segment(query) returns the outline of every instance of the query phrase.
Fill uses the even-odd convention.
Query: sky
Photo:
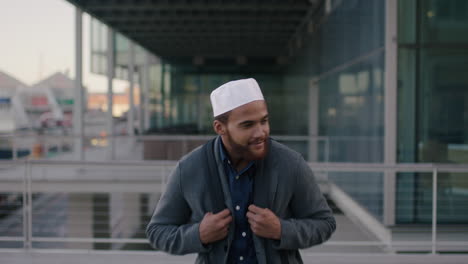
[[[0,0],[0,70],[29,85],[34,84],[56,72],[68,73],[73,79],[75,75],[75,7],[64,0],[16,0],[12,1]],[[90,17],[86,14],[83,18],[83,82],[90,92],[105,92],[107,88],[107,77],[90,73],[89,53]],[[127,82],[114,80],[114,92],[122,92],[127,85]]]

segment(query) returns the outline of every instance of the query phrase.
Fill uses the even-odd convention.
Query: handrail
[[[209,140],[215,137],[215,134],[202,134],[198,135],[190,134],[168,134],[146,135],[94,134],[77,134],[60,131],[56,131],[56,133],[50,133],[40,134],[29,132],[20,132],[5,134],[0,134],[0,139],[6,139],[12,150],[12,159],[25,159],[19,156],[19,150],[27,150],[36,157],[49,154],[56,155],[61,152],[68,152],[70,155],[70,150],[78,146],[79,142],[90,140],[94,147],[102,149],[103,146],[114,146],[107,151],[108,159],[114,159],[109,157],[115,157],[116,153],[116,149],[115,144],[131,144],[128,146],[136,146],[147,142],[158,141],[175,141],[182,144],[179,146],[171,146],[176,148],[178,155],[188,153],[193,146],[189,147],[188,143],[192,142],[201,143]],[[384,140],[378,136],[324,136],[302,135],[272,135],[272,138],[279,141],[293,143],[295,142],[300,143],[313,144],[308,148],[309,155],[312,155],[312,145],[322,148],[324,161],[329,161],[331,148],[331,143],[344,141],[355,142],[367,142],[371,143]],[[324,143],[322,145],[318,144],[320,142]]]
[[[457,173],[468,172],[468,164],[433,163],[399,163],[395,164],[375,163],[358,163],[336,162],[307,162],[313,171],[328,172],[382,172],[386,171],[403,172],[432,172],[435,168],[440,172],[452,172]],[[0,166],[9,165],[24,165],[28,163],[35,165],[50,165],[65,166],[69,165],[92,166],[140,166],[173,166],[177,164],[178,160],[120,160],[98,161],[59,160],[43,159],[24,159],[22,160],[0,160]]]
[[[343,163],[315,162],[309,164],[312,170],[316,172],[412,172],[416,173],[421,172],[432,173],[433,183],[432,189],[433,195],[432,203],[433,208],[431,237],[431,241],[330,241],[324,245],[338,245],[361,246],[377,245],[394,247],[395,246],[404,246],[419,245],[432,246],[431,253],[436,254],[437,250],[437,246],[468,246],[468,241],[450,241],[446,240],[442,241],[437,241],[437,188],[438,174],[443,172],[468,173],[468,164],[408,163],[391,164],[375,163]],[[119,167],[124,166],[136,168],[142,166],[145,168],[152,167],[166,166],[171,168],[177,164],[177,161],[158,160],[152,161],[70,161],[38,159],[27,159],[23,160],[0,160],[0,166],[25,165],[23,196],[25,202],[23,209],[24,216],[23,237],[0,237],[0,241],[23,241],[27,249],[32,247],[32,242],[81,242],[104,243],[144,243],[146,239],[132,238],[104,238],[42,237],[32,236],[32,209],[31,205],[32,197],[32,171],[31,167],[38,166],[45,166],[60,167],[64,166],[99,167]]]
[[[352,172],[381,172],[385,171],[404,172],[432,172],[435,168],[440,172],[468,172],[468,164],[460,164],[438,163],[399,163],[395,164],[375,163],[368,163],[324,162],[308,162],[311,169],[315,171]]]
[[[37,137],[41,137],[45,138],[52,137],[52,138],[63,137],[69,138],[70,137],[117,137],[139,138],[146,139],[210,139],[216,136],[216,134],[159,134],[137,135],[123,135],[115,134],[111,135],[89,134],[61,133],[57,134],[53,134],[21,133],[6,133],[4,134],[0,134],[0,138],[22,137],[26,136]],[[372,139],[376,140],[383,139],[383,137],[377,136],[325,136],[303,135],[277,135],[271,135],[271,137],[276,138],[283,140],[299,140],[320,139],[330,139],[349,140]]]
[[[23,165],[30,164],[38,166],[44,165],[45,166],[51,165],[56,166],[68,166],[73,165],[85,167],[88,166],[175,166],[178,161],[176,160],[120,160],[98,161],[89,161],[67,160],[62,160],[40,159],[31,159],[27,158],[20,160],[0,160],[0,166],[5,165]]]

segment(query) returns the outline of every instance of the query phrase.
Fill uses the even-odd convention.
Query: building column
[[[109,230],[111,238],[132,238],[140,228],[142,223],[141,220],[141,208],[140,195],[142,194],[136,193],[109,193],[109,204],[108,208],[109,222]],[[118,244],[113,244],[113,249],[117,250],[121,248],[125,244]]]
[[[145,51],[145,58],[142,77],[143,75],[143,87],[142,91],[143,96],[142,100],[143,110],[143,130],[140,132],[146,131],[149,129],[150,123],[150,115],[149,102],[150,72],[149,67],[150,69],[150,58],[151,54],[147,51]]]
[[[385,129],[384,142],[384,163],[387,165],[395,165],[397,160],[397,73],[397,21],[397,0],[386,0],[385,33],[385,73],[384,94],[385,100],[384,125]],[[384,210],[383,219],[385,225],[395,225],[396,184],[396,175],[395,171],[386,171],[384,175],[384,202],[383,206]]]
[[[115,145],[114,132],[113,109],[113,88],[114,66],[114,56],[113,29],[108,26],[107,37],[107,76],[108,80],[107,101],[107,145],[108,143],[107,151],[108,151],[107,155],[109,160],[115,160]]]
[[[140,67],[139,76],[139,85],[140,89],[139,94],[139,102],[137,115],[138,117],[138,130],[140,134],[144,131],[144,105],[144,99],[145,97],[144,92],[144,88],[146,80],[145,81],[144,65],[141,69]]]
[[[309,139],[308,162],[318,162],[318,151],[319,153],[317,137],[318,136],[319,118],[319,89],[318,80],[314,79],[309,80],[309,99],[308,97],[309,104],[309,120],[308,125],[309,135]]]
[[[130,39],[129,54],[128,76],[129,84],[129,108],[127,116],[127,134],[130,136],[134,136],[134,107],[135,109],[134,100],[134,78],[135,58],[134,43]]]
[[[165,61],[161,61],[161,93],[160,106],[161,104],[160,123],[159,128],[167,126],[170,122],[168,122],[168,118],[166,118],[166,69],[167,68]]]
[[[69,193],[68,196],[68,201],[67,208],[68,212],[67,217],[67,231],[69,237],[78,237],[93,238],[93,229],[94,221],[93,217],[94,213],[93,208],[93,194],[85,193]],[[67,243],[68,247],[74,249],[86,249],[90,250],[94,248],[92,243],[83,243],[77,242],[75,243]]]
[[[84,142],[83,112],[83,106],[84,92],[82,82],[82,17],[83,13],[81,9],[75,6],[75,74],[74,100],[73,117],[73,124],[74,152],[77,160],[84,161],[83,141]]]

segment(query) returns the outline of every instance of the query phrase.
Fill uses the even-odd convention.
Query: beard
[[[266,156],[268,148],[268,135],[264,138],[257,139],[250,141],[245,144],[242,144],[235,141],[227,130],[226,134],[226,142],[231,148],[234,154],[239,157],[245,160],[251,161],[263,159]],[[262,150],[254,151],[254,146],[256,143],[264,141],[264,146]]]

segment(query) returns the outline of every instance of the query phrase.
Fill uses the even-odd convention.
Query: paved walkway
[[[42,251],[36,251],[34,252],[0,252],[0,263],[11,264],[49,264],[53,263],[80,264],[126,264],[130,263],[147,264],[183,264],[194,263],[195,255],[177,256],[171,256],[163,253],[141,252],[134,253],[118,252],[64,252]],[[402,255],[378,254],[330,254],[326,255],[322,254],[303,254],[304,263],[337,264],[440,264],[467,264],[467,255]]]

